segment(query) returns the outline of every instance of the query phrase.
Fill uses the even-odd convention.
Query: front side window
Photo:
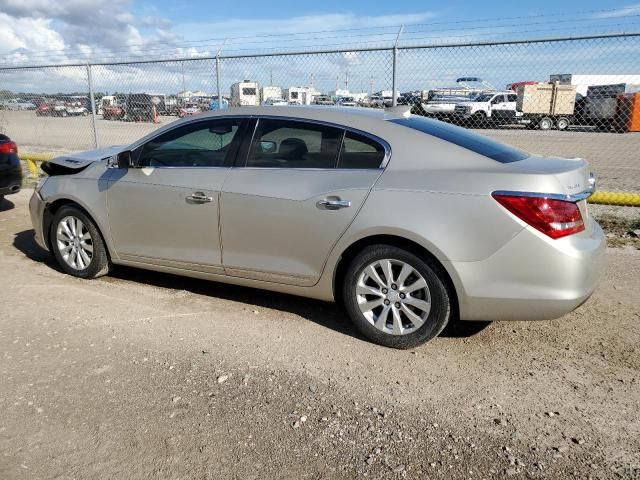
[[[380,168],[385,156],[385,149],[379,142],[367,137],[353,132],[347,131],[345,134],[338,163],[338,168],[347,169],[376,169]]]
[[[342,130],[338,128],[300,121],[273,119],[260,119],[258,124],[247,162],[246,167],[275,168],[335,168],[342,137]]]
[[[507,101],[510,102],[516,102],[517,100],[517,94],[509,94],[507,97]]]
[[[221,167],[229,164],[232,143],[237,135],[241,119],[222,119],[191,124],[176,128],[155,138],[143,145],[138,158],[137,164],[142,167]]]

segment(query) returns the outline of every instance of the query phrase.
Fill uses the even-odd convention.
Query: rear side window
[[[258,124],[249,156],[246,165],[248,167],[271,168],[319,168],[326,169],[335,168],[342,137],[342,130],[328,126],[300,121],[273,119],[260,119]]]
[[[347,169],[376,169],[380,168],[385,156],[385,151],[383,146],[374,140],[362,135],[347,131],[344,138],[338,163],[338,168]]]
[[[392,119],[391,122],[411,128],[433,136],[492,159],[501,163],[509,163],[519,161],[531,156],[526,152],[501,143],[463,128],[435,120],[417,116],[411,116],[410,118]]]

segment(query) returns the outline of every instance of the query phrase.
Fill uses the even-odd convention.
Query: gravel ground
[[[35,246],[26,208],[29,192],[20,192],[0,204],[0,377],[0,479],[108,479],[419,478],[640,478],[640,250],[629,247],[609,249],[607,275],[593,297],[576,311],[556,321],[479,324],[461,323],[427,345],[411,351],[397,351],[376,346],[359,337],[337,306],[295,297],[123,268],[100,280],[84,281],[59,273],[50,256]]]
[[[619,134],[589,131],[531,131],[521,127],[498,129],[479,129],[475,131],[536,154],[586,158],[590,162],[597,175],[600,190],[640,192],[640,163],[637,158],[640,147],[640,133]],[[60,154],[72,151],[93,149],[94,142],[91,117],[37,117],[33,111],[0,111],[0,131],[9,134],[19,145],[22,152],[35,153],[42,152]],[[96,124],[99,141],[102,146],[131,143],[161,126],[176,120],[178,117],[160,117],[160,124],[110,121],[98,117]]]

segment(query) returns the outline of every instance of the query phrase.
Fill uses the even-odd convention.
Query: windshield
[[[480,94],[480,95],[476,97],[474,101],[479,102],[487,102],[491,100],[493,98],[494,94],[490,94],[484,93],[486,94]]]
[[[475,133],[463,128],[435,120],[416,116],[411,116],[410,118],[392,119],[391,122],[411,128],[433,136],[492,159],[501,163],[509,163],[518,161],[529,157],[528,153]]]

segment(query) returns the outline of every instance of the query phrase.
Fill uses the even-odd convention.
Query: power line
[[[183,40],[180,45],[185,44],[228,41],[233,44],[237,40],[249,40],[259,38],[278,38],[327,33],[352,32],[367,30],[396,29],[388,34],[395,34],[400,25],[386,25],[388,26],[364,27],[345,29],[333,29],[308,32],[295,32],[275,34],[262,34],[247,36],[223,37],[213,37],[205,39],[191,40]],[[499,20],[502,21],[565,16],[572,15],[588,15],[614,13],[625,11],[637,11],[637,7],[630,6],[618,9],[606,9],[577,12],[564,12],[549,14],[541,14],[522,16],[506,17]],[[441,25],[458,25],[494,21],[495,18],[483,19],[408,24],[406,28],[419,27],[427,27]],[[116,48],[96,47],[110,52],[129,51],[133,47],[149,47],[149,42],[144,43],[115,45]],[[619,21],[621,17],[590,17],[592,18],[575,19],[551,22],[537,22],[537,24],[544,23],[554,23],[584,21],[600,22],[614,19]],[[44,54],[52,52],[67,52],[68,48],[33,51],[32,54]],[[168,41],[156,41],[155,44],[171,46],[175,44]],[[491,28],[491,25],[481,27],[469,27],[466,29],[476,29]],[[0,55],[8,55],[16,52],[2,52]],[[448,28],[435,31],[448,32]],[[530,25],[536,23],[526,23],[520,25]],[[627,18],[638,15],[627,16],[621,18]],[[359,36],[366,36],[366,33]]]

